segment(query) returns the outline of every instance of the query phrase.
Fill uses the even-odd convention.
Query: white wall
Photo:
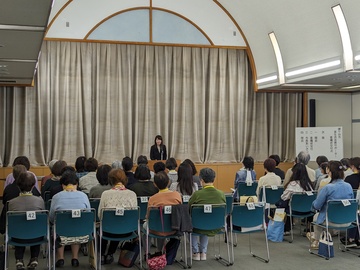
[[[353,140],[352,147],[352,152],[353,156],[360,156],[360,139],[359,141],[360,135],[360,93],[354,93],[352,96],[352,136]]]
[[[352,108],[352,93],[308,93],[308,99],[315,99],[316,115],[316,126],[320,127],[343,126],[343,132],[344,157],[352,157],[357,153],[353,153],[353,138],[357,138],[353,136],[352,115],[353,115]],[[358,124],[358,134],[360,134],[360,122]],[[358,109],[358,119],[360,120],[360,109]],[[357,99],[360,103],[360,94]],[[360,150],[360,143],[359,148]]]

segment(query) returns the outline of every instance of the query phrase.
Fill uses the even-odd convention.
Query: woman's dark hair
[[[18,186],[21,192],[30,192],[34,186],[36,182],[34,175],[28,172],[24,172],[26,173],[21,173],[18,178],[17,183]]]
[[[154,163],[153,168],[155,173],[157,173],[161,171],[165,171],[165,164],[163,162],[159,161],[159,162]]]
[[[79,179],[75,172],[71,171],[67,171],[61,176],[60,181],[61,184],[66,186],[70,184],[73,185],[78,185],[79,183]]]
[[[61,174],[61,176],[64,172],[68,171],[71,171],[76,172],[75,168],[71,166],[67,165],[69,166],[66,166],[62,169]]]
[[[169,178],[167,174],[163,171],[162,171],[158,173],[154,176],[154,182],[159,189],[164,189],[168,186],[169,182]]]
[[[166,161],[165,165],[168,170],[175,170],[177,166],[177,162],[176,162],[175,158],[170,158],[167,160]]]
[[[344,168],[341,162],[339,161],[330,160],[328,164],[329,171],[331,172],[331,179],[330,183],[334,181],[332,180],[343,179],[344,179]]]
[[[276,166],[278,166],[280,162],[280,158],[279,155],[275,154],[271,155],[268,157],[271,158],[275,160],[276,164]]]
[[[29,159],[25,156],[19,156],[15,158],[12,165],[14,167],[16,165],[24,165],[28,171],[30,168],[30,163]]]
[[[350,164],[350,159],[346,158],[341,159],[340,161],[344,168],[344,171],[348,169],[349,168],[351,163]]]
[[[194,186],[193,179],[192,169],[190,165],[186,163],[181,163],[178,169],[178,181],[177,179],[179,189],[181,194],[186,195],[192,195]]]
[[[133,162],[131,158],[127,156],[123,158],[122,162],[122,166],[125,172],[128,171],[132,170],[133,166]]]
[[[318,156],[316,159],[316,164],[317,162],[318,166],[321,166],[319,165],[325,162],[328,162],[328,158],[326,156],[320,155],[322,156]]]
[[[265,160],[264,163],[264,168],[269,172],[274,172],[274,170],[276,167],[276,161],[274,159],[270,158],[269,158]]]
[[[300,186],[306,191],[309,191],[313,189],[312,183],[308,175],[306,167],[303,163],[296,163],[292,168],[292,174],[288,183],[285,184],[284,189],[286,189],[290,182],[293,181],[299,181]]]
[[[90,158],[85,161],[85,167],[86,171],[91,172],[95,172],[97,170],[98,166],[98,161],[94,158]]]
[[[127,185],[128,181],[128,179],[125,173],[122,169],[113,169],[109,172],[108,177],[108,181],[111,186],[115,186],[116,184],[121,183],[125,186]]]
[[[321,170],[323,170],[326,174],[326,169],[328,166],[328,162],[324,162],[320,164],[320,166]]]
[[[254,159],[250,156],[245,156],[242,162],[245,168],[249,170],[253,170],[254,166]]]
[[[161,144],[159,145],[163,145],[163,139],[161,135],[156,135],[154,140],[154,144],[157,145],[156,142],[157,139],[161,140]]]
[[[79,156],[76,160],[75,165],[76,171],[79,172],[83,172],[85,171],[85,167],[86,157],[84,156]]]
[[[107,185],[108,183],[108,178],[109,172],[111,171],[112,167],[106,164],[105,164],[100,166],[99,166],[97,171],[96,173],[96,177],[100,185]]]
[[[350,158],[349,161],[350,165],[354,166],[357,170],[360,170],[360,157],[352,157],[354,158]],[[348,168],[344,168],[345,170]],[[343,166],[345,167],[344,164]]]
[[[140,155],[137,159],[137,165],[141,165],[142,164],[146,165],[148,164],[148,160],[146,156],[142,155]]]
[[[51,170],[52,174],[55,176],[61,176],[62,174],[62,172],[63,168],[67,166],[67,163],[66,162],[62,160],[58,160],[54,165]]]
[[[141,164],[136,169],[134,175],[135,178],[139,180],[149,180],[151,177],[150,171],[147,165]]]
[[[186,159],[182,162],[185,163],[186,163],[190,165],[191,166],[193,175],[196,175],[197,174],[197,170],[194,163],[189,159]]]

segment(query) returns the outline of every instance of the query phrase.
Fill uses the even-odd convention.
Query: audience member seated
[[[154,183],[159,190],[159,192],[150,197],[148,203],[148,213],[150,208],[151,207],[168,206],[173,205],[177,205],[182,203],[182,199],[180,193],[173,191],[169,190],[168,187],[170,181],[168,175],[164,172],[158,172],[154,177]],[[161,251],[164,245],[164,239],[157,239],[157,251]],[[164,235],[164,233],[158,232],[152,232],[155,234]],[[165,235],[171,235],[177,232],[173,231]],[[143,224],[144,228],[146,228],[146,223]]]
[[[65,161],[61,160],[60,160],[56,162],[52,168],[52,171],[53,177],[47,181],[46,182],[42,188],[41,191],[42,196],[45,201],[45,192],[49,191],[51,193],[52,190],[61,187],[60,180],[63,169],[67,166],[67,163]],[[50,198],[52,198],[51,195]]]
[[[25,172],[20,174],[17,178],[16,182],[20,191],[20,195],[17,197],[9,201],[8,208],[9,211],[28,211],[45,210],[44,202],[42,198],[32,194],[32,190],[37,181],[33,175],[28,172]],[[38,262],[38,258],[40,251],[40,245],[34,245],[30,247],[30,260],[27,265],[27,269],[32,270],[36,269]],[[23,261],[25,250],[25,246],[15,246],[16,269],[19,270],[25,269],[24,261]],[[20,243],[32,243],[43,240],[36,237],[35,239],[13,239]]]
[[[97,180],[98,180],[98,184],[91,188],[89,194],[89,198],[101,198],[102,193],[107,190],[111,189],[111,186],[108,181],[108,175],[112,168],[108,165],[106,164],[98,167],[96,174]]]
[[[344,158],[339,161],[341,162],[343,167],[344,167],[344,176],[345,178],[349,175],[353,174],[353,172],[351,168],[350,167],[350,160],[348,158]]]
[[[328,162],[324,162],[320,164],[321,175],[322,174],[316,182],[315,190],[318,191],[327,184],[329,183],[331,179],[328,176]],[[321,188],[320,187],[321,185]]]
[[[103,208],[137,208],[137,198],[136,194],[132,191],[126,188],[127,182],[127,178],[124,171],[120,169],[112,169],[108,175],[108,180],[112,189],[106,190],[102,193],[98,211],[99,218],[101,218],[101,212]],[[101,264],[108,264],[112,263],[114,259],[113,255],[116,251],[119,241],[110,241],[107,253],[106,252],[106,248],[109,241],[102,239],[101,246]],[[102,235],[110,237],[124,237],[129,235],[116,235],[105,232]]]
[[[253,168],[254,168],[254,161],[252,157],[248,156],[245,156],[242,162],[243,163],[243,167],[236,173],[234,183],[234,191],[235,189],[234,195],[234,199],[236,200],[240,199],[238,197],[238,191],[237,191],[239,183],[251,182],[255,182],[256,180],[256,173]]]
[[[26,170],[32,174],[35,178],[37,180],[37,178],[35,174],[33,172],[29,171],[30,167],[30,163],[29,159],[25,156],[19,156],[14,159],[12,166],[13,167],[16,165],[21,165],[25,166]],[[10,173],[6,178],[4,186],[4,191],[6,187],[15,181],[15,180],[12,173]],[[35,186],[38,191],[40,191],[40,190],[37,184],[37,181]]]
[[[281,178],[273,172],[276,166],[276,163],[274,159],[270,158],[269,158],[264,161],[264,168],[266,173],[267,174],[259,178],[258,185],[256,192],[257,196],[261,195],[260,194],[260,190],[261,190],[263,186],[270,186],[274,185],[277,186],[281,185]]]
[[[94,158],[90,158],[85,161],[85,169],[88,173],[84,176],[80,178],[79,182],[79,186],[80,190],[87,194],[90,192],[90,189],[98,184],[98,181],[96,176],[96,172],[98,168],[98,161]]]
[[[199,176],[197,174],[197,170],[194,163],[189,159],[186,159],[182,162],[185,163],[186,163],[190,165],[192,169],[193,178],[193,182],[198,185],[198,189],[201,189],[202,188]]]
[[[279,208],[285,208],[286,213],[289,214],[289,203],[291,196],[295,193],[301,193],[305,191],[313,191],[312,183],[309,178],[307,172],[305,165],[301,164],[302,163],[298,163],[293,166],[292,171],[292,175],[289,182],[284,186],[284,191],[281,196],[281,200],[275,205]],[[288,235],[291,229],[290,223],[290,219],[291,218],[287,217],[284,229],[285,235]]]
[[[137,179],[136,179],[132,170],[133,166],[133,162],[131,158],[129,157],[124,157],[122,161],[122,166],[128,179],[128,181],[126,187],[126,188],[130,188],[131,186],[137,182]]]
[[[79,180],[75,172],[67,171],[62,175],[61,179],[63,190],[55,195],[52,199],[49,216],[50,222],[54,223],[55,215],[55,211],[59,210],[82,209],[90,209],[90,205],[88,197],[82,192],[77,190]],[[62,240],[61,240],[57,249],[57,256],[56,267],[63,267],[65,263],[64,258],[64,244]],[[72,259],[71,264],[76,267],[79,266],[78,255],[80,247],[80,244],[71,244],[72,255]],[[61,236],[57,236],[58,239],[61,238]]]
[[[295,160],[295,163],[301,163],[305,165],[307,170],[308,175],[311,181],[312,182],[314,183],[316,179],[315,178],[315,170],[314,170],[307,166],[307,165],[310,160],[310,154],[306,151],[300,151]],[[287,170],[283,184],[284,185],[288,182],[289,182],[292,172],[291,168]]]
[[[142,155],[140,155],[137,159],[137,165],[140,166],[138,165],[143,165],[148,166],[148,160],[146,156]],[[151,178],[149,178],[153,180],[154,176],[154,172],[150,170]],[[136,176],[135,177],[136,179]]]
[[[280,177],[282,179],[286,178],[285,177],[285,174],[283,170],[281,170],[278,166],[280,163],[280,159],[279,155],[275,154],[274,155],[270,155],[269,158],[271,158],[275,160],[276,164],[276,166],[274,170],[274,173]]]
[[[360,176],[359,172],[360,168],[360,157],[352,157],[354,158],[350,158],[349,163],[350,161],[350,167],[353,173],[347,176],[346,175],[345,182],[346,182],[350,184],[354,190],[358,190],[359,189],[360,181]]]
[[[164,163],[160,161],[155,163],[154,163],[153,167],[154,171],[155,174],[161,171],[165,171],[166,168]]]
[[[87,160],[85,156],[79,156],[76,160],[75,164],[76,174],[77,175],[79,179],[84,176],[88,173],[85,169],[85,164],[86,160]]]
[[[56,194],[62,191],[63,191],[63,189],[62,184],[63,184],[61,179],[60,177],[59,184],[61,184],[51,189],[50,194],[50,198],[51,198]],[[74,168],[75,167],[70,166],[66,166],[62,169],[61,173],[61,177],[66,171],[76,172]],[[79,186],[78,189],[79,191]]]
[[[6,208],[7,202],[19,196],[20,192],[19,187],[17,183],[17,181],[21,173],[23,173],[27,172],[26,167],[22,165],[14,165],[12,174],[15,180],[14,182],[6,187],[3,194],[2,202],[4,207],[2,209],[0,220],[0,233],[4,234],[5,233],[6,225],[6,213],[7,209]],[[40,196],[40,192],[33,185],[32,190],[33,195],[38,196]]]
[[[226,203],[225,196],[223,192],[219,190],[214,187],[215,173],[211,168],[204,168],[200,170],[199,175],[203,188],[200,190],[194,192],[189,201],[189,207],[194,204],[221,204]],[[193,227],[193,232],[202,234],[200,237],[192,235],[192,259],[196,261],[202,260],[206,260],[206,256],[208,243],[208,236],[214,236],[218,231],[203,231]]]
[[[192,169],[190,165],[187,163],[181,163],[178,169],[178,178],[177,182],[171,184],[169,189],[173,191],[176,191],[183,195],[187,195],[191,196],[194,192],[198,190],[198,186],[193,181]]]
[[[47,180],[51,179],[54,176],[51,172],[49,175],[45,176],[41,179],[41,188],[43,187]],[[48,166],[50,170],[50,173],[52,169],[52,168],[57,161],[59,160],[56,159],[54,159],[50,161],[48,165]]]
[[[353,189],[349,183],[344,182],[344,169],[342,165],[339,161],[329,161],[329,176],[331,180],[329,184],[324,187],[319,193],[316,199],[312,205],[313,210],[320,211],[314,215],[313,221],[317,224],[325,224],[325,220],[327,204],[327,200],[334,200],[353,199]],[[307,235],[311,242],[311,249],[318,249],[319,243],[319,239],[322,231],[321,227],[314,225],[314,235]],[[344,226],[348,226],[350,224],[341,224]],[[332,224],[330,221],[329,225],[334,225],[336,224]],[[338,224],[335,226],[340,226]]]
[[[118,160],[117,160],[113,161],[113,162],[111,166],[112,169],[123,169],[122,162]]]
[[[169,185],[173,184],[171,183],[176,183],[178,178],[177,172],[176,170],[177,166],[177,162],[176,162],[175,158],[170,158],[166,161],[165,165],[168,170],[168,175],[170,180]]]
[[[158,189],[150,179],[151,177],[150,171],[147,165],[141,164],[140,166],[139,164],[135,171],[135,178],[139,180],[129,188],[134,191],[138,197],[141,196],[151,196],[157,193]]]
[[[325,156],[321,155],[316,158],[316,162],[318,166],[318,167],[315,171],[315,181],[316,185],[318,185],[317,182],[318,184],[320,177],[324,174],[321,171],[321,167],[320,165],[325,162],[328,162],[328,158]]]

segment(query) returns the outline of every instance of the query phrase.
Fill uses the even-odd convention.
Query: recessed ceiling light
[[[0,65],[0,68],[7,68],[7,65]]]

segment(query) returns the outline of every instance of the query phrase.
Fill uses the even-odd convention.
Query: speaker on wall
[[[316,125],[316,108],[315,99],[310,99],[309,102],[309,127],[315,127]]]

